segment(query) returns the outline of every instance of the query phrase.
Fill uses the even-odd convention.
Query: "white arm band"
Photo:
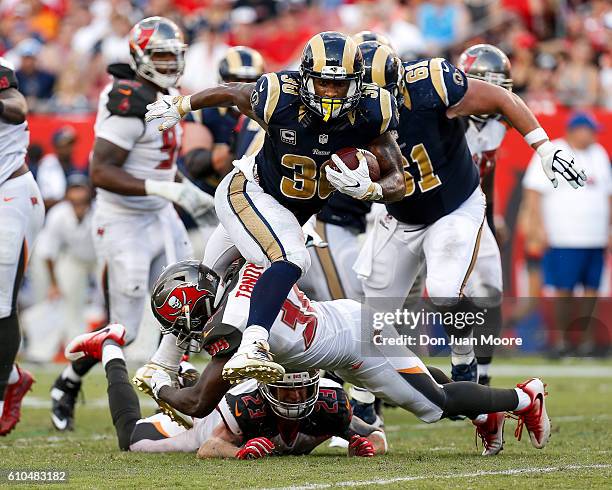
[[[539,127],[525,134],[524,138],[527,144],[531,146],[536,143],[544,140],[548,140],[549,138],[547,134],[543,128]]]

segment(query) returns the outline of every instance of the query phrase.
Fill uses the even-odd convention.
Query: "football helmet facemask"
[[[309,40],[305,47],[301,58],[300,69],[301,80],[299,93],[303,103],[318,115],[326,122],[331,119],[341,117],[356,107],[362,95],[363,61],[361,53],[354,41],[341,33],[333,31],[328,31],[317,34]],[[318,95],[315,91],[314,82],[316,78],[329,80],[348,81],[349,85],[346,97],[327,97]]]
[[[466,73],[467,77],[482,80],[502,87],[512,91],[513,81],[511,77],[511,65],[509,60],[505,53],[495,46],[488,44],[478,44],[467,48],[460,56],[456,66]],[[479,122],[483,122],[492,117],[499,117],[496,115],[472,115],[469,117]]]
[[[302,372],[289,372],[285,373],[282,379],[278,381],[269,383],[259,383],[259,390],[263,396],[270,405],[275,414],[286,419],[296,420],[305,418],[311,414],[317,401],[319,393],[319,375],[318,370],[311,370]]]
[[[257,51],[251,48],[243,46],[236,46],[228,49],[224,57],[219,64],[219,73],[220,79],[224,82],[255,82],[264,74],[264,62],[261,54]]]
[[[130,65],[137,74],[158,86],[165,89],[176,86],[183,73],[185,64],[184,55],[186,49],[183,34],[175,23],[164,17],[155,16],[144,19],[136,24],[129,33],[130,58]],[[164,59],[155,59],[165,54]]]
[[[391,48],[376,41],[367,41],[359,44],[364,60],[364,83],[373,83],[387,90],[398,100],[398,104],[401,104],[401,86],[403,82],[403,75],[404,69],[401,61]]]
[[[159,322],[162,334],[174,334],[177,338],[177,346],[187,351],[198,352],[202,349],[202,331],[207,321],[213,315],[216,306],[215,301],[219,287],[220,280],[217,274],[196,260],[184,260],[168,266],[159,277],[154,286],[151,298],[151,305],[154,315]]]

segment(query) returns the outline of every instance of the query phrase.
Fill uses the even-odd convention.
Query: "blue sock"
[[[301,274],[301,269],[296,265],[287,261],[279,261],[273,263],[261,276],[257,281],[252,291],[251,298],[249,316],[247,326],[256,325],[260,326],[270,331],[273,323],[289,293]]]

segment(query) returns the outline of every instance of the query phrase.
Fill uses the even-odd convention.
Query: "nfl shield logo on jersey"
[[[322,134],[320,135],[319,136],[319,143],[322,144],[327,144],[329,138],[327,134]]]

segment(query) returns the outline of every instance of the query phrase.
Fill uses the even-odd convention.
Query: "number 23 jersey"
[[[264,75],[259,79],[253,92],[251,101],[254,112],[268,127],[263,147],[256,157],[259,183],[265,192],[273,196],[285,207],[294,213],[302,224],[312,215],[318,213],[334,189],[326,178],[321,166],[330,159],[331,154],[345,147],[355,147],[362,148],[387,131],[395,129],[398,119],[396,102],[389,92],[374,85],[364,84],[363,94],[356,108],[345,116],[325,122],[304,106],[299,95],[300,77],[297,71],[283,71]]]
[[[449,119],[446,114],[447,109],[460,101],[467,91],[468,80],[465,74],[442,58],[404,63],[405,71],[404,80],[405,86],[403,104],[400,108],[397,142],[402,152],[406,182],[406,195],[402,201],[385,204],[390,215],[405,223],[429,225],[458,208],[474,191],[479,184],[478,170],[474,164],[466,140],[464,127],[460,118]]]

